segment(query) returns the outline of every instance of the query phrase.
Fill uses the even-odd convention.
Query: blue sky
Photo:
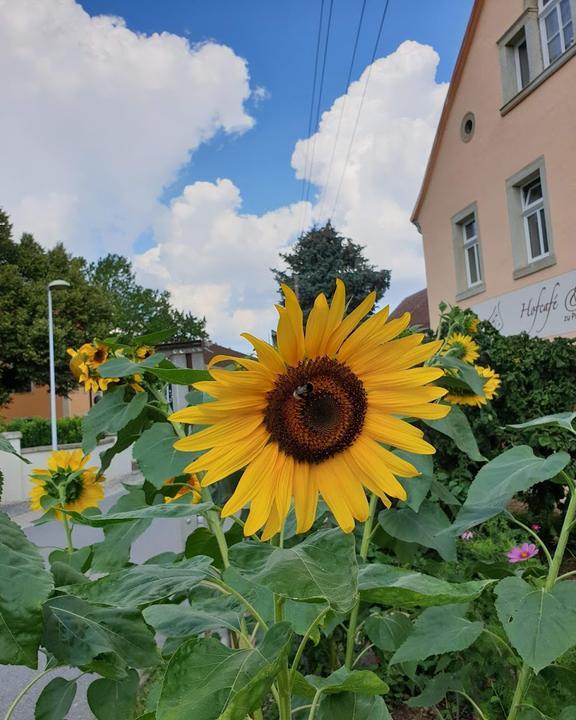
[[[339,231],[361,244],[373,265],[392,270],[392,285],[384,300],[393,306],[426,284],[421,239],[408,218],[416,198],[450,78],[473,0],[391,0],[375,62],[370,61],[385,0],[368,0],[349,88],[345,86],[363,0],[333,0],[319,123],[308,129],[317,30],[322,0],[7,0],[0,23],[0,83],[8,113],[0,113],[0,154],[5,172],[0,177],[0,205],[10,213],[16,232],[29,231],[46,247],[62,241],[69,250],[92,260],[111,251],[130,256],[142,284],[167,289],[177,307],[206,317],[213,339],[236,346],[241,330],[266,336],[273,325],[277,290],[269,269],[281,265],[280,256],[311,223],[323,223],[329,215]],[[307,202],[302,202],[302,175],[312,153],[315,161],[309,174],[314,185]],[[324,39],[332,0],[324,0]]]
[[[248,105],[256,121],[255,129],[235,137],[221,133],[197,150],[192,160],[180,173],[179,178],[164,194],[165,199],[179,194],[185,185],[198,179],[214,181],[219,177],[229,177],[242,191],[244,212],[261,213],[300,199],[302,182],[296,179],[290,161],[295,141],[307,135],[313,76],[312,72],[321,2],[317,0],[124,0],[84,0],[81,5],[91,14],[108,14],[122,16],[131,30],[148,34],[164,31],[186,36],[192,44],[212,40],[227,45],[248,62],[252,86],[265,88],[270,98]],[[437,80],[449,81],[472,5],[471,0],[391,0],[377,57],[386,56],[407,38],[431,45],[440,55]],[[321,110],[325,110],[344,92],[355,35],[362,4],[362,0],[334,0]],[[383,7],[383,0],[368,0],[352,78],[356,81],[370,60]],[[329,3],[325,1],[324,28],[327,24]]]

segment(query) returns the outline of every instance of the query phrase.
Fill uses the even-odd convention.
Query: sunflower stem
[[[222,559],[223,564],[225,569],[230,566],[228,548],[226,538],[218,512],[213,509],[206,511],[205,516],[208,523],[209,527],[217,542]],[[211,501],[212,499],[206,488],[203,488],[202,493],[202,501]]]
[[[43,671],[34,676],[30,682],[20,691],[14,700],[11,704],[5,716],[4,720],[9,720],[11,719],[16,708],[20,701],[29,690],[40,680],[54,669],[54,667],[48,667]]]
[[[351,612],[348,628],[345,658],[345,666],[348,670],[352,670],[355,639],[360,603],[359,597]],[[369,506],[369,513],[364,525],[360,551],[360,557],[362,561],[366,560],[368,554],[372,532],[375,512],[378,500],[377,495],[371,494]]]
[[[64,510],[65,510],[66,498],[66,486],[63,482],[58,488],[60,501],[61,514],[63,518],[63,523],[66,535],[67,545],[67,551],[70,555],[74,552],[74,548],[72,538],[72,528],[68,517]]]
[[[282,661],[280,671],[277,678],[279,720],[291,720],[291,683],[288,666],[288,659],[286,656]],[[274,597],[274,617],[275,623],[279,623],[283,621],[284,617],[284,608],[285,598],[275,594]]]
[[[560,474],[570,489],[570,500],[566,512],[558,541],[544,587],[544,592],[550,592],[558,579],[559,572],[566,550],[572,526],[576,517],[576,491],[573,480],[562,470]],[[532,672],[530,667],[524,663],[519,674],[515,691],[507,720],[517,720],[531,677]]]
[[[290,671],[290,684],[292,685],[294,681],[295,675],[307,643],[313,632],[323,620],[330,609],[328,606],[319,613],[319,614],[312,622],[307,629],[300,643],[294,658]]]

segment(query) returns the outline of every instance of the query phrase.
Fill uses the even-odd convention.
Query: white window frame
[[[562,0],[539,0],[539,17],[541,40],[544,62],[544,66],[547,67],[558,60],[568,48],[573,46],[575,41],[574,34],[574,15],[572,5],[570,0],[565,0],[568,4],[570,15],[570,21],[563,26],[560,5]],[[555,13],[558,21],[560,43],[561,47],[561,53],[555,58],[550,61],[548,44],[549,40],[546,29],[546,19],[551,13]],[[565,29],[570,22],[572,25],[572,41],[570,45],[566,45],[564,34]]]
[[[474,288],[480,286],[483,282],[480,255],[478,228],[476,213],[474,212],[460,222],[464,251],[464,260],[466,272],[467,288]],[[469,250],[473,250],[474,255],[476,262],[476,268],[478,277],[476,281],[472,282],[469,258]],[[468,238],[466,234],[466,228],[473,222],[475,226],[475,233],[472,237]]]
[[[548,230],[548,226],[546,222],[544,187],[540,173],[526,182],[520,188],[521,197],[522,213],[526,243],[527,254],[529,262],[534,262],[550,255],[550,246]],[[538,234],[539,246],[541,251],[538,255],[533,255],[530,235],[529,222],[529,218],[536,215],[537,219]],[[537,180],[540,185],[541,191],[541,197],[537,200],[531,203],[527,203],[525,197],[525,189],[529,186],[534,185]],[[545,234],[546,239],[547,251],[545,248]]]

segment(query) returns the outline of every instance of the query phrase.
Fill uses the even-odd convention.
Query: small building
[[[576,336],[576,46],[574,39],[576,0],[476,0],[459,54],[412,219],[422,234],[432,326],[437,323],[439,302],[444,301],[473,309],[481,318],[490,320],[504,335],[525,331],[537,337]]]
[[[398,306],[391,312],[390,317],[392,319],[400,318],[404,313],[409,312],[411,315],[411,325],[420,327],[426,329],[430,329],[430,319],[427,289],[425,288],[404,298]]]

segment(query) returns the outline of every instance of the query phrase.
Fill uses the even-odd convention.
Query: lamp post
[[[51,438],[52,450],[57,450],[58,443],[57,434],[56,401],[55,369],[54,352],[53,322],[52,305],[52,296],[51,291],[54,289],[71,287],[69,282],[62,280],[54,280],[48,284],[48,319],[49,341],[49,361],[50,383],[50,405],[51,427]]]

